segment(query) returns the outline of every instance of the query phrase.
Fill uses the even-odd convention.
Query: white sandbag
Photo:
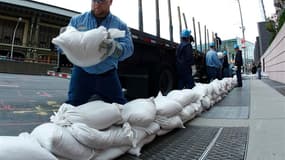
[[[72,160],[89,160],[94,156],[97,154],[91,149],[81,144],[71,135],[66,128],[50,123],[46,123],[39,126],[38,126],[32,131],[31,135],[36,138],[41,145],[43,147],[58,156]]]
[[[161,91],[155,99],[154,99],[157,112],[157,115],[165,116],[167,117],[171,117],[178,114],[178,113],[182,111],[183,108],[180,103],[176,102],[176,101],[166,97],[161,94]]]
[[[172,130],[170,129],[181,128],[185,128],[181,119],[180,116],[177,115],[172,117],[167,118],[169,117],[160,116],[156,116],[155,121],[155,122],[159,124],[161,129]]]
[[[132,127],[132,129],[134,133],[133,147],[135,147],[146,137],[150,135],[153,135],[157,133],[160,129],[160,125],[154,122],[152,122],[149,126],[145,128],[143,127],[136,126]]]
[[[223,52],[217,52],[218,57],[219,59],[223,59],[224,55]]]
[[[198,103],[192,103],[191,106],[195,109],[196,115],[200,115],[203,111],[203,106],[202,108],[201,102],[196,102]]]
[[[54,155],[44,148],[41,147],[41,146],[34,137],[27,133],[22,133],[18,136],[0,136],[0,159],[3,160],[57,160],[57,159]]]
[[[201,100],[201,104],[203,108],[208,109],[211,107],[211,101],[209,97],[210,96],[204,96]]]
[[[174,90],[170,91],[167,95],[167,98],[174,100],[182,105],[182,107],[184,107],[193,102],[195,102],[199,99],[200,95],[196,93],[192,91],[194,90],[188,89],[184,89],[182,90]]]
[[[192,119],[196,116],[196,112],[194,107],[191,105],[187,105],[180,113],[179,115],[183,123],[184,123]]]
[[[121,127],[112,126],[112,127],[106,130],[102,131],[88,127],[88,126],[82,123],[75,123],[70,127],[68,128],[71,134],[81,143],[91,148],[98,149],[103,149],[120,146],[131,146],[134,138],[134,135],[130,125],[126,123]]]
[[[212,87],[213,85],[213,90],[214,92],[213,93],[217,95],[220,95],[220,87],[219,80],[215,79],[215,80],[211,82]]]
[[[119,147],[115,147],[106,149],[102,151],[98,154],[99,155],[95,157],[91,160],[112,160],[126,153],[131,147],[127,146],[123,146]]]
[[[105,129],[111,126],[112,125],[122,121],[122,118],[118,104],[114,103],[107,103],[103,101],[99,100],[97,101],[92,101],[76,107],[74,107],[71,105],[64,103],[59,109],[57,113],[50,118],[52,122],[58,125],[63,126],[69,126],[73,124],[74,123],[83,123],[94,129]]]
[[[156,135],[159,136],[165,135],[166,134],[172,131],[173,129],[168,130],[164,129],[162,129],[158,131]]]
[[[128,122],[133,126],[140,126],[147,127],[150,123],[154,121],[156,113],[156,109],[154,101],[154,100],[153,96],[152,98],[144,99],[136,99],[129,102],[122,106],[122,115],[124,122]]]
[[[156,135],[151,135],[149,136],[144,138],[137,146],[130,149],[129,149],[128,153],[129,153],[136,156],[140,156],[141,154],[142,147],[147,144],[151,142],[155,139]]]
[[[197,83],[196,85],[195,83],[195,87],[191,90],[193,90],[193,92],[198,93],[200,95],[199,99],[200,99],[205,96],[208,95],[207,84]]]
[[[90,30],[82,32],[78,30],[71,26],[68,26],[65,31],[55,38],[52,39],[52,43],[53,43],[58,46],[63,50],[63,52],[72,63],[79,66],[84,67],[86,67],[97,64],[104,60],[106,58],[105,53],[106,55],[107,50],[100,50],[100,45],[104,39],[107,39],[109,33],[111,39],[122,37],[126,36],[125,35],[125,31],[121,31],[117,29],[110,29],[107,31],[105,27],[101,26],[97,28]]]
[[[160,125],[158,123],[153,122],[148,126],[149,127],[143,128],[145,132],[149,135],[151,135],[157,133],[160,129]]]

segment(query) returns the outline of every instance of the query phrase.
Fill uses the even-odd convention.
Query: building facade
[[[29,0],[0,0],[0,56],[3,58],[17,60],[38,62],[49,63],[56,63],[57,55],[54,49],[54,46],[51,42],[52,38],[56,37],[59,33],[60,28],[67,25],[71,17],[80,13],[73,11],[41,3]]]

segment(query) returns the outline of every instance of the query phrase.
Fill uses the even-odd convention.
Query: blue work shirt
[[[69,25],[75,27],[77,30],[82,31],[86,31],[103,26],[107,28],[105,29],[116,28],[125,31],[125,37],[114,39],[121,45],[123,49],[122,53],[119,58],[111,56],[110,56],[103,61],[95,65],[87,67],[81,67],[87,72],[93,74],[99,74],[104,73],[110,70],[116,68],[117,70],[118,66],[118,62],[123,60],[129,57],[133,54],[134,49],[130,31],[126,24],[113,14],[109,13],[106,18],[101,21],[100,20],[100,25],[98,25],[96,18],[93,13],[90,11],[75,16],[71,18]]]
[[[210,67],[221,68],[222,64],[219,58],[218,57],[217,52],[212,49],[211,49],[207,52],[206,57],[206,65]]]

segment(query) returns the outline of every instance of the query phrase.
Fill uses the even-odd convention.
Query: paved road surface
[[[49,121],[49,117],[53,114],[53,111],[57,111],[58,107],[66,100],[66,96],[68,87],[69,80],[55,77],[26,75],[8,74],[0,73],[0,135],[10,135],[8,136],[17,135],[24,131],[29,131],[39,124]]]

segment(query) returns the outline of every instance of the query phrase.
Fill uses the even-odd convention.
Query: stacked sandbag
[[[133,155],[138,156],[141,154],[141,150],[144,145],[150,143],[155,138],[157,134],[160,130],[160,125],[154,122],[152,122],[148,127],[144,127],[134,126],[133,129],[134,133],[134,137],[133,146],[128,150],[128,154],[129,153]]]
[[[209,91],[209,85],[207,84],[200,83],[196,83],[195,88],[194,86],[193,91],[199,94],[200,96],[199,101],[200,99],[201,105],[202,109],[203,108],[202,110],[206,110],[210,109],[211,105],[210,99],[211,101],[211,95]],[[198,101],[197,103],[199,103]]]
[[[57,160],[57,158],[47,150],[41,146],[35,138],[28,133],[22,133],[18,136],[0,136],[0,159],[3,160]]]
[[[145,145],[147,141],[144,139],[151,139],[148,137],[154,137],[156,133],[160,128],[160,126],[156,123],[154,123],[157,111],[156,110],[154,99],[153,97],[145,99],[142,98],[133,100],[127,103],[122,106],[122,113],[123,121],[124,123],[128,122],[132,127],[132,129],[134,132],[134,138],[133,145],[129,151],[129,153],[135,155],[139,156],[141,148]]]
[[[126,146],[131,146],[133,143],[134,135],[132,130],[129,124],[125,123],[122,127],[118,126],[113,126],[106,130],[101,131],[93,128],[88,127],[86,124],[82,123],[76,123],[71,125],[68,129],[75,139],[81,143],[82,144],[91,148],[99,150],[113,147]]]
[[[154,140],[156,136],[160,136],[168,133],[177,128],[185,128],[184,123],[188,122],[208,109],[227,95],[230,90],[236,85],[236,78],[227,78],[220,80],[215,80],[208,84],[196,83],[196,86],[192,89],[173,90],[164,96],[160,93],[154,98],[141,98],[133,100],[123,105],[112,103],[107,103],[100,100],[86,103],[77,107],[67,104],[63,104],[55,114],[50,118],[51,122],[40,125],[35,128],[30,135],[26,133],[17,137],[0,137],[0,159],[14,160],[23,159],[71,160],[109,160],[114,159],[127,152],[136,156],[140,156],[142,147]],[[29,138],[23,138],[24,135]],[[14,146],[17,149],[13,150]]]
[[[93,149],[89,148],[86,146],[77,141],[67,129],[66,127],[59,126],[55,124],[51,123],[46,123],[36,127],[32,132],[31,135],[36,138],[42,147],[48,150],[52,153],[60,157],[66,158],[72,160],[89,160],[93,158],[97,154]]]
[[[124,122],[127,122],[131,124],[131,126],[137,126],[146,127],[148,126],[154,121],[156,113],[156,109],[154,99],[152,96],[151,98],[145,99],[136,99],[129,102],[122,106],[122,117]]]
[[[92,128],[97,129],[105,129],[109,127],[114,124],[122,122],[122,117],[119,105],[115,103],[107,103],[103,101],[97,100],[99,101],[94,101],[86,103],[82,105],[75,107],[69,104],[64,103],[59,109],[57,113],[50,118],[52,122],[58,125],[63,126],[70,126],[74,123],[83,123]],[[106,113],[108,113],[108,116],[106,116]]]
[[[77,107],[67,104],[63,104],[55,115],[51,116],[51,122],[54,123],[45,124],[36,128],[32,133],[44,147],[57,156],[69,159],[91,159],[96,159],[96,157],[106,157],[105,153],[114,153],[111,156],[117,157],[119,153],[121,153],[127,148],[131,148],[134,142],[134,135],[131,126],[126,122],[124,123],[120,108],[121,105],[113,103],[106,103],[102,101],[92,101]],[[47,136],[44,133],[48,130],[54,131]],[[61,146],[56,145],[55,141],[62,141]],[[75,149],[78,148],[79,152]],[[58,135],[62,135],[59,138]]]

